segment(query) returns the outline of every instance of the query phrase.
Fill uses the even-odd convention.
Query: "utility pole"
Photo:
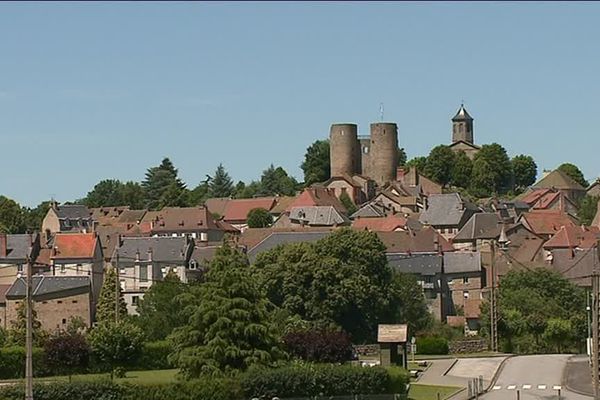
[[[498,332],[497,328],[498,316],[497,307],[496,284],[496,241],[492,239],[491,244],[491,281],[490,304],[490,326],[491,348],[491,352],[498,352]]]
[[[36,232],[34,239],[32,240],[30,235],[30,247],[27,255],[26,286],[26,367],[25,376],[26,380],[25,393],[25,400],[33,400],[33,324],[33,305],[32,286],[33,264],[39,255],[40,245],[39,235]]]
[[[600,369],[599,361],[600,353],[599,332],[600,326],[599,322],[600,300],[600,275],[595,261],[592,276],[592,328],[591,363],[592,379],[594,395],[594,400],[600,400],[600,394],[599,377]],[[600,262],[600,239],[596,245],[596,255]]]
[[[116,256],[116,263],[115,267],[116,273],[116,280],[115,285],[116,283],[115,292],[115,323],[118,324],[119,320],[119,309],[120,291],[119,270],[119,254],[117,249]]]

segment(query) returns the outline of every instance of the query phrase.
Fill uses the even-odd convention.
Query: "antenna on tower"
[[[380,119],[382,123],[384,119],[384,106],[383,102],[381,103],[380,104]]]

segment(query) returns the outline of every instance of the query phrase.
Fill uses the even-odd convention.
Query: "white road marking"
[[[501,388],[501,386],[495,386],[494,385],[493,390],[500,390]]]
[[[523,384],[523,389],[526,390],[531,389],[531,385],[525,384],[524,386]]]
[[[544,390],[546,389],[546,385],[539,385],[536,387],[540,390]]]
[[[562,388],[562,387],[558,385],[554,385],[556,386],[553,386],[553,390],[561,390]]]
[[[516,385],[511,385],[507,386],[508,391],[509,390],[513,390],[516,389]]]

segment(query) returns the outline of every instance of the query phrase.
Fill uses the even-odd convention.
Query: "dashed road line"
[[[507,386],[508,391],[509,390],[513,390],[516,389],[516,385],[511,385]]]
[[[554,387],[553,385],[553,390],[560,390],[563,388],[559,385],[555,385]]]
[[[497,385],[493,387],[493,390],[500,390],[501,388],[502,387]]]
[[[546,385],[538,385],[537,388],[539,390],[544,390],[546,389]]]
[[[521,387],[525,390],[527,390],[531,389],[531,385],[527,384],[526,384]]]

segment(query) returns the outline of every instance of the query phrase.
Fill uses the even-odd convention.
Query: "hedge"
[[[392,375],[383,367],[363,367],[348,365],[314,364],[296,364],[275,369],[261,368],[251,369],[241,377],[240,384],[246,398],[298,397],[315,396],[319,395],[328,396],[363,394],[369,394],[404,393],[408,378],[407,374],[396,374]]]
[[[170,345],[166,342],[161,342],[151,342],[145,343],[143,349],[141,357],[134,363],[129,366],[129,370],[146,370],[169,369],[174,367],[168,362],[167,357],[171,350]],[[24,377],[26,352],[24,347],[6,347],[0,349],[0,379],[18,379]],[[54,371],[46,364],[44,349],[40,348],[34,348],[33,353],[33,358],[34,376],[40,377],[53,375]],[[98,362],[92,354],[88,367],[79,371],[75,371],[74,374],[78,374],[108,372],[105,366]]]
[[[417,353],[427,355],[444,355],[449,353],[448,341],[444,338],[431,336],[433,337],[422,337],[418,338],[416,343],[417,347]]]
[[[150,386],[140,385],[118,384],[108,381],[63,383],[39,384],[34,385],[34,399],[39,400],[128,400],[237,400],[242,399],[238,385],[233,381],[222,379],[208,379],[185,382]],[[12,386],[0,389],[0,400],[22,400],[24,396],[24,386]]]

